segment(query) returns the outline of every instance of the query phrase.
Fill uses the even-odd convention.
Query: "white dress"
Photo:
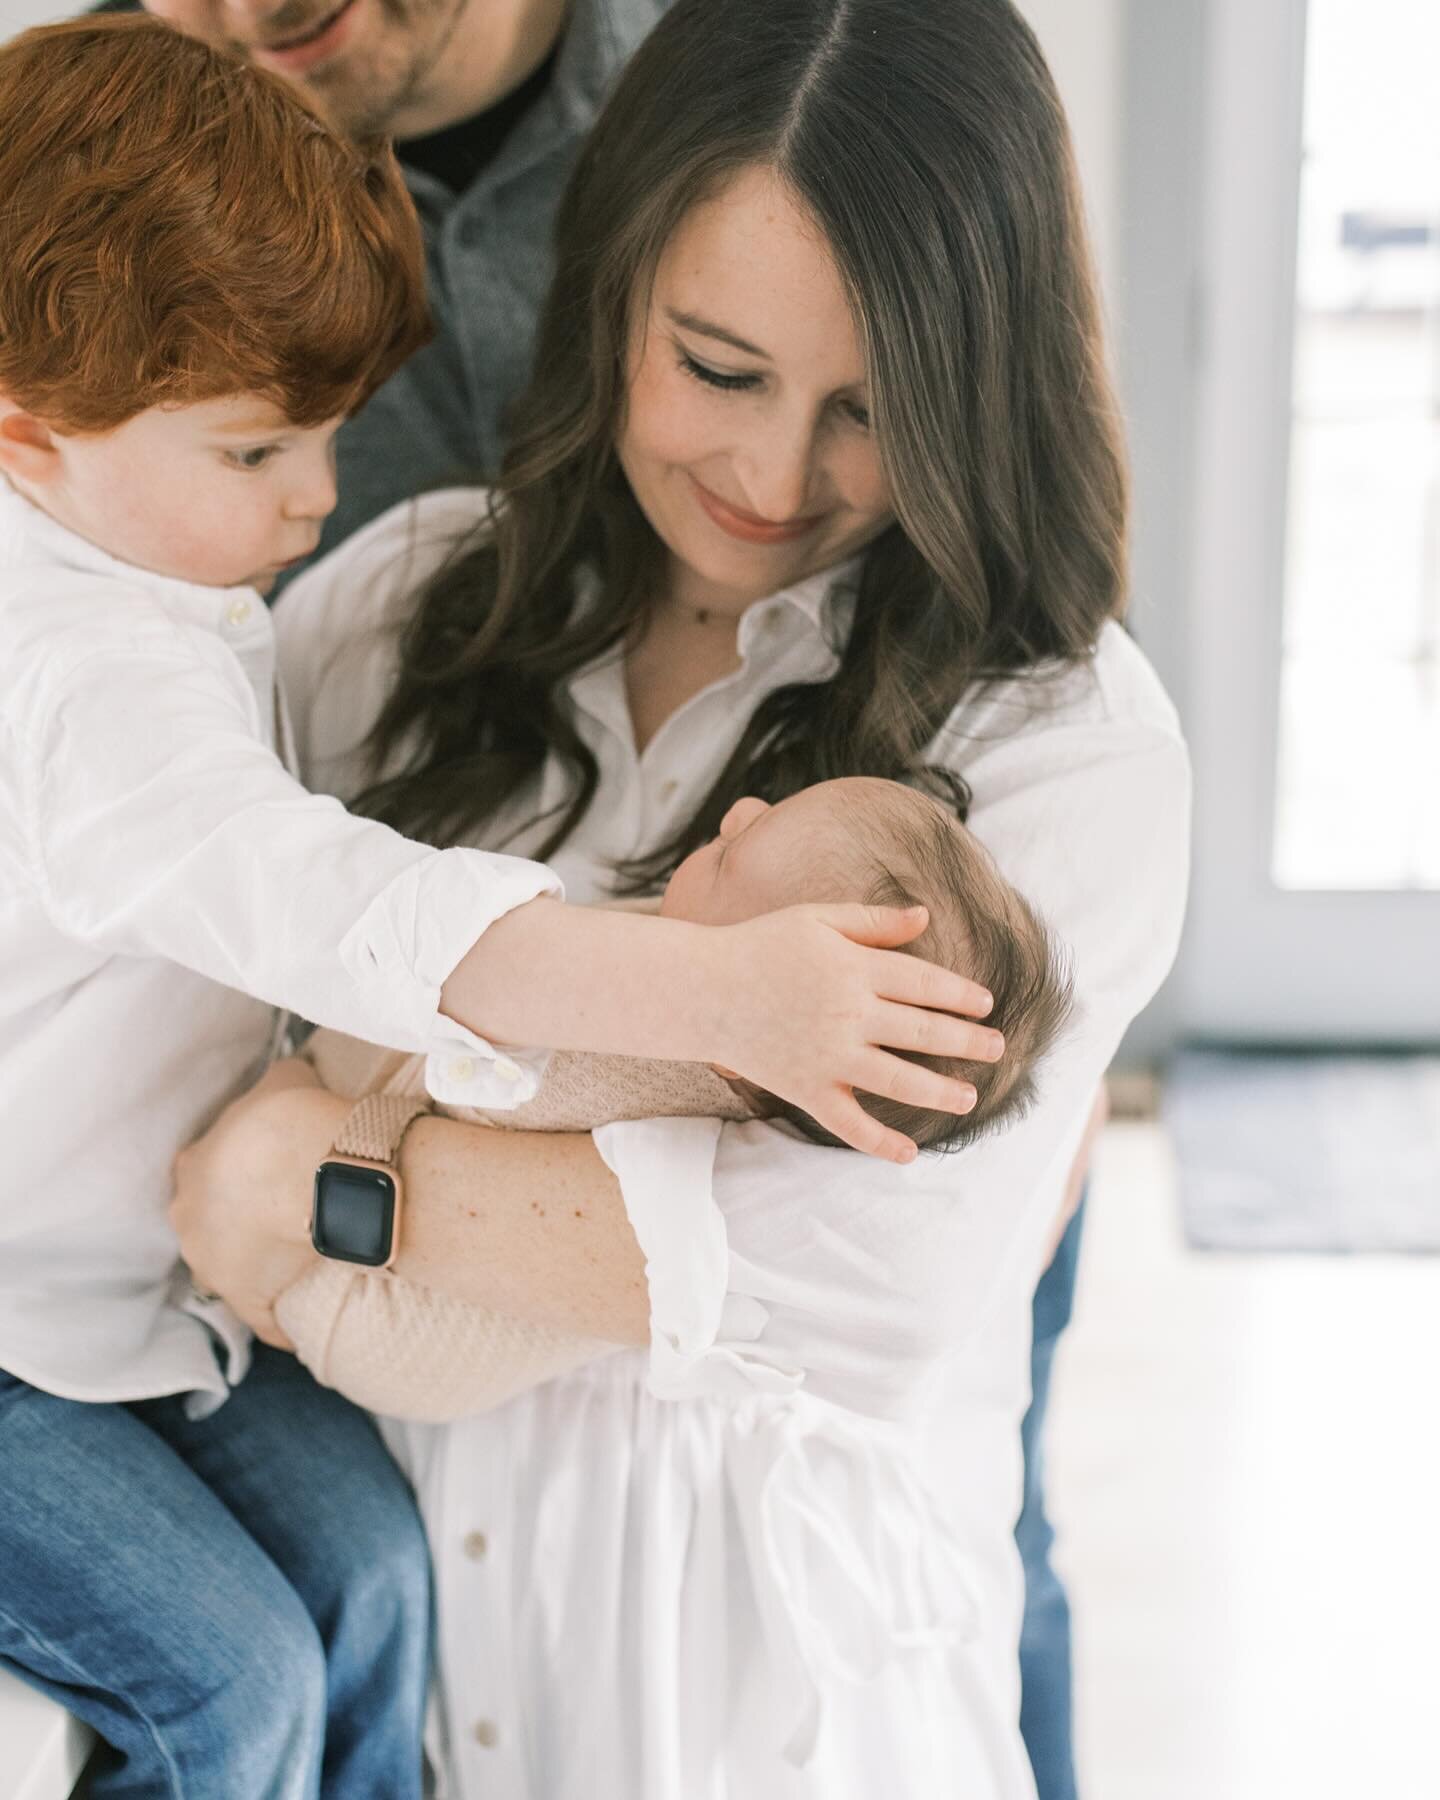
[[[1030,1301],[1067,1172],[1096,1087],[1126,1027],[1169,969],[1179,932],[1187,874],[1189,767],[1173,710],[1140,651],[1112,624],[1088,667],[1014,681],[958,709],[935,751],[972,785],[971,827],[1071,949],[1078,1003],[1075,1023],[1045,1065],[1033,1115],[992,1140],[900,1169],[753,1123],[658,1119],[596,1130],[647,1258],[652,1314],[650,1351],[618,1354],[461,1425],[393,1429],[390,1440],[414,1479],[433,1544],[439,1596],[438,1708],[447,1792],[466,1800],[1024,1800],[1034,1792],[1018,1729],[1020,1420],[1027,1402]],[[779,684],[827,677],[848,601],[833,573],[753,605],[740,625],[741,668],[679,708],[637,759],[616,657],[580,672],[569,688],[576,719],[601,766],[596,804],[553,863],[575,901],[602,895],[611,863],[661,842],[707,789],[760,697]],[[391,629],[455,533],[477,518],[478,495],[450,491],[382,517],[289,590],[278,613],[281,653],[303,767],[313,784],[345,795],[362,780],[356,754],[394,669]],[[505,824],[531,820],[565,791],[553,767]],[[537,837],[496,830],[491,841],[524,855]]]

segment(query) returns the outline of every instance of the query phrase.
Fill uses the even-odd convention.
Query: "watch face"
[[[341,1162],[325,1162],[317,1169],[311,1239],[322,1256],[382,1268],[391,1254],[395,1217],[395,1183],[385,1171]]]

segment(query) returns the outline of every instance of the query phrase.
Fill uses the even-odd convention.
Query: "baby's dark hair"
[[[963,1146],[1021,1117],[1035,1100],[1037,1068],[1073,1011],[1073,985],[1066,958],[1054,936],[1027,901],[1003,879],[978,839],[934,798],[892,782],[854,781],[847,799],[847,821],[853,827],[863,886],[849,897],[872,904],[927,906],[931,918],[924,934],[905,947],[908,952],[971,977],[990,991],[995,1005],[984,1022],[1004,1033],[1006,1052],[998,1064],[912,1054],[909,1059],[973,1084],[979,1099],[969,1115],[955,1115],[863,1093],[856,1095],[872,1117],[912,1138],[920,1149],[939,1150]],[[815,1142],[840,1143],[813,1119],[790,1103],[769,1096],[766,1116],[786,1118]]]

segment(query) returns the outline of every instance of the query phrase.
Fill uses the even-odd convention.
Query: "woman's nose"
[[[742,504],[761,518],[780,525],[804,516],[810,507],[814,480],[814,456],[815,434],[810,421],[796,421],[787,428],[772,420],[772,430],[761,432],[736,458],[736,472],[742,491]]]

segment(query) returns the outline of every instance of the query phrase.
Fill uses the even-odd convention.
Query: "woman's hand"
[[[727,998],[721,1021],[730,1047],[719,1061],[756,1084],[801,1107],[829,1131],[854,1148],[901,1164],[915,1158],[915,1144],[866,1113],[852,1091],[857,1089],[919,1106],[963,1115],[976,1105],[975,1087],[893,1054],[897,1050],[965,1060],[998,1061],[1005,1049],[1001,1033],[970,1022],[991,1010],[991,996],[975,981],[892,948],[917,938],[929,923],[927,909],[812,904],[769,913],[732,926],[712,928],[718,946],[720,985]]]
[[[176,1194],[169,1213],[186,1262],[199,1286],[219,1293],[261,1340],[281,1348],[292,1348],[274,1317],[274,1300],[317,1259],[308,1239],[314,1172],[328,1152],[351,1103],[321,1088],[308,1064],[293,1059],[275,1064],[251,1091],[232,1104],[200,1139],[179,1154],[175,1166]]]

